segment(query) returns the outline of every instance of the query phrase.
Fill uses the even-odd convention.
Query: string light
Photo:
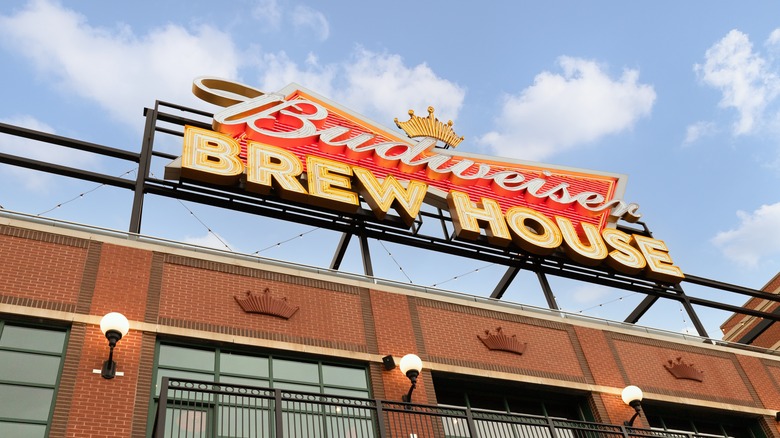
[[[393,256],[392,254],[387,248],[381,240],[378,240],[380,244],[390,257],[392,261],[396,264],[401,272],[406,277],[410,284],[414,284],[410,277],[407,274],[401,266]]]
[[[448,279],[441,282],[432,284],[431,287],[435,287],[449,282],[452,281],[458,280],[459,277],[463,277],[474,273],[479,272],[480,269],[484,269],[496,265],[494,264],[488,264],[474,269],[465,273],[460,274]]]
[[[190,214],[193,217],[205,228],[206,228],[207,232],[213,235],[228,251],[233,252],[233,249],[217,234],[207,225],[189,208],[180,200],[177,199],[180,205],[182,205]]]
[[[39,213],[35,216],[39,217],[59,208],[69,203],[79,199],[82,199],[85,195],[95,191],[107,185],[102,183],[89,190],[63,202],[57,204],[53,207],[49,209]],[[134,168],[119,175],[120,178],[124,176],[133,172],[137,171],[137,168]]]
[[[682,320],[683,333],[687,334],[691,334],[689,330],[688,329],[687,324],[688,324],[685,316],[685,312],[683,308],[682,303],[678,303],[681,316]]]
[[[315,231],[319,230],[321,228],[314,228],[310,230],[303,233],[298,234],[292,237],[285,240],[281,241],[259,250],[256,251],[252,254],[260,254],[260,253],[273,248],[279,247],[283,244],[294,240],[304,238],[302,237],[306,235]]]
[[[233,249],[217,234],[207,225],[185,204],[181,200],[177,199],[178,203],[186,210],[190,213],[190,215],[196,219],[207,231],[209,233],[215,237],[228,251],[233,252]],[[153,178],[157,178],[153,171],[149,173]]]
[[[579,310],[578,313],[581,314],[584,312],[600,307],[602,307],[606,304],[610,304],[616,302],[621,301],[625,298],[629,297],[636,294],[635,292],[634,292],[627,295],[622,296],[615,299],[598,304],[585,309]]]

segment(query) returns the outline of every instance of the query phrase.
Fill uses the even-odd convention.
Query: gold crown
[[[703,371],[697,370],[693,364],[689,364],[683,363],[681,357],[677,357],[676,361],[669,360],[668,365],[664,364],[664,366],[676,379],[686,379],[701,382],[703,381]]]
[[[397,117],[394,120],[397,126],[406,132],[410,138],[421,137],[429,137],[437,139],[452,147],[456,147],[465,137],[458,137],[452,128],[453,123],[451,120],[444,124],[434,117],[434,108],[429,105],[428,110],[429,116],[426,118],[415,116],[413,110],[409,110],[410,121],[400,122]]]
[[[477,336],[489,350],[497,350],[510,352],[522,355],[527,347],[527,343],[522,343],[518,341],[515,335],[508,336],[503,333],[501,327],[497,327],[494,335],[489,330],[485,330],[486,337]]]
[[[288,304],[286,298],[278,299],[270,297],[270,291],[267,287],[262,296],[252,295],[251,291],[246,292],[247,298],[234,297],[241,308],[248,313],[256,313],[269,315],[287,319],[293,316],[299,310],[298,306],[293,307]]]

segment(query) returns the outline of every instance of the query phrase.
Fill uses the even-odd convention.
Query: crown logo
[[[677,357],[676,361],[670,360],[663,366],[677,379],[686,379],[701,382],[703,381],[703,371],[696,369],[692,363],[689,364],[683,363],[681,357]]]
[[[489,350],[496,350],[505,351],[517,354],[522,355],[527,347],[527,343],[522,343],[516,339],[516,335],[508,336],[502,332],[502,328],[497,326],[495,335],[489,331],[491,330],[485,330],[485,337],[477,336]]]
[[[397,126],[406,132],[410,138],[423,137],[429,137],[437,139],[443,142],[448,146],[456,147],[465,137],[458,137],[452,128],[453,123],[450,119],[446,124],[439,121],[434,115],[434,108],[429,105],[428,110],[429,116],[426,118],[415,116],[413,110],[409,110],[410,119],[405,122],[400,122],[397,117],[394,120]]]
[[[277,299],[270,296],[270,290],[266,288],[262,296],[252,295],[251,291],[246,292],[246,298],[241,298],[234,296],[235,300],[246,313],[257,313],[279,317],[284,319],[288,319],[294,315],[298,310],[300,306],[290,306],[287,302],[287,298]]]

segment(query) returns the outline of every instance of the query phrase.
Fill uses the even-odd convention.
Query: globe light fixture
[[[632,385],[626,387],[622,390],[621,397],[624,403],[625,403],[635,409],[635,413],[629,421],[625,421],[624,424],[626,426],[632,426],[636,418],[640,415],[641,409],[641,402],[643,398],[643,392],[639,387]]]
[[[417,379],[422,369],[422,361],[416,354],[407,354],[401,358],[399,365],[401,371],[411,382],[411,386],[408,393],[402,397],[402,401],[409,403],[412,398],[412,394],[416,386]]]
[[[102,378],[111,379],[116,376],[116,363],[113,359],[113,350],[119,340],[129,332],[129,322],[125,316],[117,312],[112,312],[107,314],[101,319],[100,326],[101,330],[109,341],[110,351],[108,360],[104,361],[101,371]]]

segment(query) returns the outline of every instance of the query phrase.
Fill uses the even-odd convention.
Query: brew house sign
[[[410,120],[394,122],[409,135],[407,139],[293,83],[277,93],[266,93],[246,85],[203,76],[192,83],[195,96],[224,108],[213,116],[213,131],[190,126],[185,127],[182,157],[166,168],[166,179],[180,178],[220,185],[241,187],[247,191],[348,213],[358,212],[362,199],[381,220],[393,209],[410,228],[424,201],[449,210],[458,239],[476,240],[483,235],[491,245],[517,248],[534,255],[548,255],[560,250],[571,260],[587,265],[605,264],[620,272],[675,284],[683,279],[682,271],[673,262],[663,241],[615,229],[617,219],[633,222],[639,219],[638,205],[620,200],[624,190],[625,176],[462,153],[434,146],[440,141],[453,148],[463,139],[455,135],[451,123],[440,123],[429,106],[427,117],[419,117],[409,110]]]

